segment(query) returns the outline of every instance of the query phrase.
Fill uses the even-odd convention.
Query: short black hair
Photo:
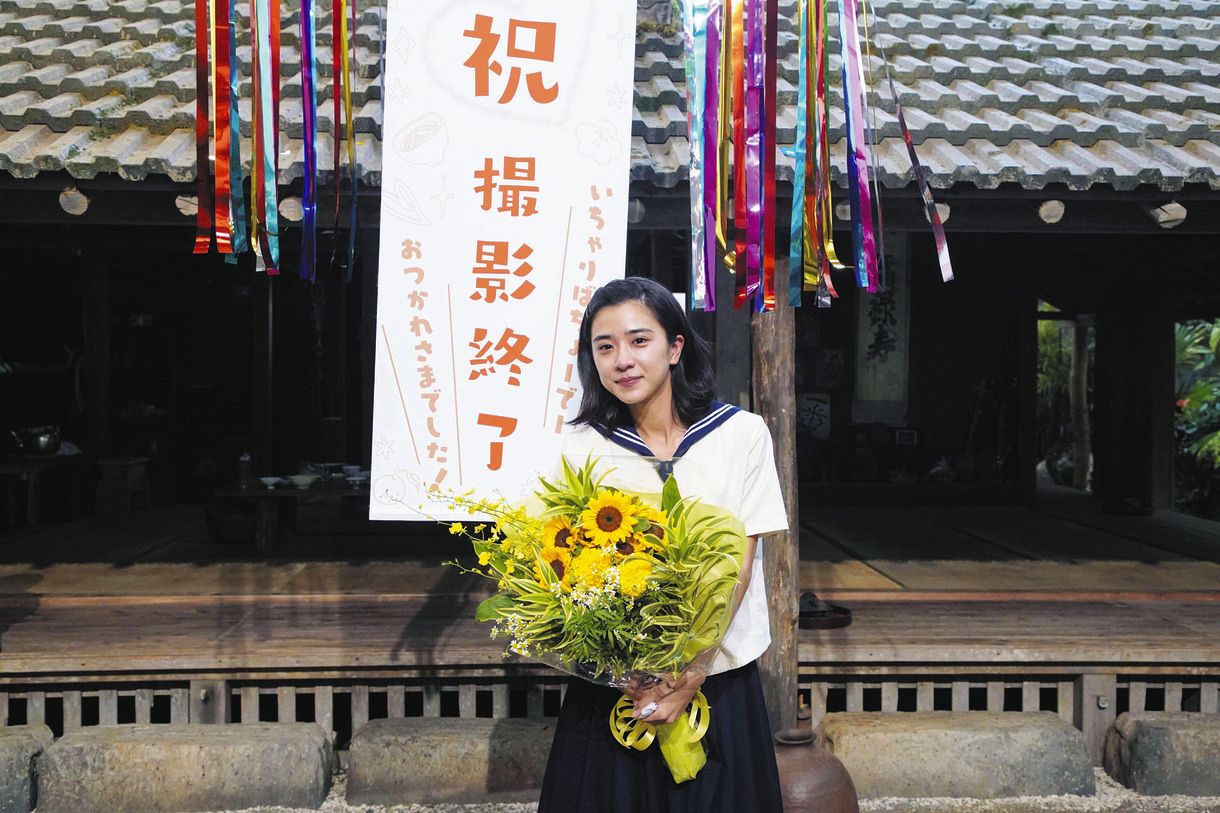
[[[680,335],[684,338],[684,345],[678,362],[670,370],[674,407],[682,423],[688,427],[708,413],[713,399],[714,381],[714,364],[711,345],[693,330],[684,310],[667,288],[645,277],[629,277],[608,282],[594,293],[585,310],[579,331],[578,370],[583,391],[580,409],[570,424],[599,424],[610,429],[634,426],[634,421],[627,406],[605,389],[601,382],[593,356],[591,335],[593,319],[602,308],[637,300],[651,311],[665,331],[668,345],[672,345]]]

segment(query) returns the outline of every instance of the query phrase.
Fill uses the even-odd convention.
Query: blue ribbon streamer
[[[270,0],[256,0],[257,28],[260,40],[257,44],[260,75],[254,79],[259,83],[259,96],[263,101],[260,107],[260,128],[263,134],[263,154],[254,159],[262,161],[264,169],[262,175],[264,204],[265,208],[262,214],[266,236],[266,252],[265,263],[272,273],[276,273],[279,267],[278,212],[277,187],[276,124],[274,120],[274,112],[271,71]]]
[[[688,128],[687,135],[690,151],[689,184],[692,224],[691,232],[690,283],[689,288],[692,310],[705,310],[707,303],[707,276],[704,264],[703,242],[706,225],[704,215],[703,131],[706,91],[706,80],[702,73],[706,60],[708,7],[706,0],[687,0],[683,3],[685,54],[684,62],[688,103],[687,118]]]
[[[304,171],[302,205],[302,237],[300,277],[314,282],[316,274],[316,183],[317,164],[316,147],[317,125],[317,105],[315,79],[316,64],[315,57],[315,40],[316,36],[313,0],[306,0],[301,9],[301,60],[304,151]]]
[[[229,160],[231,191],[230,202],[233,252],[225,257],[227,262],[236,263],[238,254],[248,251],[250,247],[248,242],[241,157],[241,140],[239,106],[237,102],[239,95],[239,76],[237,50],[237,20],[235,0],[229,0],[228,9],[230,32],[229,42],[230,86],[230,119]]]

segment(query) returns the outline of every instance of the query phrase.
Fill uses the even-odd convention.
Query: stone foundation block
[[[409,718],[375,720],[362,727],[351,740],[347,778],[347,801],[353,804],[396,804],[442,802],[530,801],[538,798],[554,731],[554,720],[463,718]]]
[[[53,741],[53,734],[46,725],[0,727],[0,811],[19,813],[29,813],[35,805],[36,789],[35,758]]]
[[[1093,795],[1096,791],[1093,769],[1081,733],[1051,712],[917,712],[913,713],[836,713],[827,715],[818,728],[818,741],[844,763],[861,798],[896,797],[957,797],[990,798],[1056,795]]]
[[[1220,714],[1185,712],[1129,712],[1121,715],[1107,733],[1104,751],[1105,770],[1118,781],[1141,794],[1160,795],[1220,796]]]
[[[334,759],[332,745],[320,726],[312,723],[263,723],[222,725],[125,725],[92,727],[69,733],[45,750],[38,760],[38,813],[177,813],[270,806],[318,808],[329,790]]]

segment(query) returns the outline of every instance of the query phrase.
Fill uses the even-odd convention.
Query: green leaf
[[[682,500],[675,479],[671,473],[666,480],[662,492],[662,510],[668,513]]]
[[[475,620],[480,622],[493,620],[502,617],[514,604],[513,598],[509,595],[500,593],[489,598],[479,604],[475,613]]]

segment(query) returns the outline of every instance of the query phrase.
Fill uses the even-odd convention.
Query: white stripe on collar
[[[735,405],[713,402],[709,413],[688,427],[673,455],[674,459],[682,457],[690,447],[703,438],[739,410]],[[642,455],[652,457],[653,453],[633,427],[621,427],[612,431],[599,424],[593,424],[594,428],[614,443]]]

